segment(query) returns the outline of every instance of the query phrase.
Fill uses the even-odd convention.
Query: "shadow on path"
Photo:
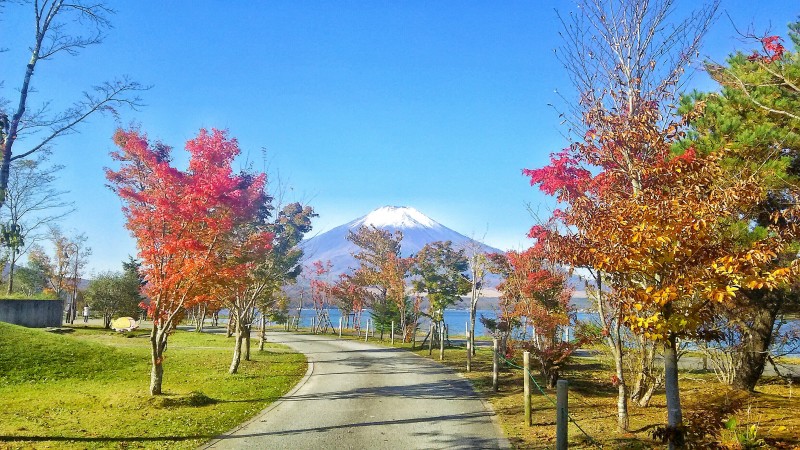
[[[289,430],[261,432],[232,435],[228,435],[219,437],[220,441],[231,440],[244,439],[265,436],[287,436],[315,432],[320,433],[338,429],[409,424],[420,423],[427,423],[447,421],[457,421],[460,423],[467,423],[476,422],[492,415],[487,412],[477,412],[475,413],[468,413],[448,415],[423,417],[416,418],[366,422],[306,428],[300,428]],[[424,433],[414,433],[421,436]]]
[[[388,385],[372,387],[361,387],[348,390],[289,396],[282,400],[287,402],[313,400],[340,400],[396,397],[406,399],[460,400],[473,399],[475,395],[471,387],[467,382],[460,380],[441,380],[433,382],[407,385]]]

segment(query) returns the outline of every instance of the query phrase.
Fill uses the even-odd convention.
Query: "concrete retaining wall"
[[[63,308],[63,302],[60,300],[22,300],[0,299],[0,321],[33,328],[58,327],[62,326]]]

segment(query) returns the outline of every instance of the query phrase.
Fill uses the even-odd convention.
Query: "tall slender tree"
[[[295,283],[302,272],[302,266],[301,261],[303,252],[299,245],[304,236],[312,229],[312,219],[318,216],[310,206],[305,206],[298,202],[292,202],[282,208],[268,227],[268,231],[274,235],[273,244],[265,259],[256,266],[253,273],[255,283],[264,283],[264,289],[258,304],[261,314],[262,323],[259,345],[261,351],[266,340],[266,316],[277,306],[283,308],[284,295],[282,289]]]
[[[465,253],[468,259],[470,278],[471,282],[469,310],[469,338],[473,355],[475,355],[476,350],[475,343],[475,328],[478,303],[482,295],[483,284],[489,268],[489,262],[488,255],[482,250],[482,246],[477,240],[470,240],[464,247]]]
[[[9,230],[15,230],[4,240],[8,251],[8,272],[7,291],[10,295],[14,288],[14,277],[17,261],[36,243],[46,238],[46,229],[75,210],[73,204],[63,199],[65,192],[54,187],[58,172],[64,167],[59,165],[47,166],[48,153],[44,152],[35,159],[21,159],[13,162],[7,190],[6,202],[3,206],[0,217],[7,220],[2,226]]]
[[[235,174],[231,167],[234,157],[239,154],[238,142],[219,130],[201,130],[197,137],[185,143],[191,158],[186,172],[172,167],[170,157],[171,149],[160,143],[150,144],[146,136],[135,130],[118,130],[113,138],[119,149],[111,155],[121,165],[117,171],[107,169],[106,174],[112,188],[121,198],[128,228],[136,240],[146,285],[142,288],[149,299],[148,312],[154,323],[150,337],[152,365],[150,387],[151,395],[162,394],[164,352],[169,336],[184,315],[188,307],[208,299],[210,283],[220,284],[219,268],[225,266],[225,274],[237,274],[238,268],[225,259],[227,255],[221,250],[239,224],[252,222],[263,204],[265,176],[246,173]],[[259,245],[268,246],[263,240]]]
[[[426,294],[429,304],[429,314],[438,331],[444,326],[444,312],[446,308],[455,304],[462,300],[461,296],[470,292],[472,284],[466,274],[470,268],[464,249],[455,250],[451,241],[437,241],[425,245],[414,257],[414,264],[411,271],[418,277],[413,281],[415,291]]]
[[[405,294],[405,279],[409,269],[410,262],[401,256],[401,243],[403,236],[401,231],[392,232],[374,227],[368,227],[362,226],[354,232],[350,231],[346,238],[359,247],[360,251],[353,256],[361,263],[353,275],[353,282],[365,288],[373,289],[375,293],[371,298],[371,308],[378,314],[374,318],[380,319],[381,334],[393,317],[397,317],[402,329],[406,329],[407,298]]]
[[[271,248],[274,235],[268,231],[268,218],[270,198],[263,192],[262,198],[256,199],[257,211],[249,221],[243,220],[237,221],[230,234],[222,237],[223,243],[217,247],[218,259],[221,263],[214,274],[215,281],[211,289],[211,296],[219,300],[221,305],[227,306],[229,313],[229,321],[234,323],[235,329],[234,352],[229,370],[231,374],[236,374],[241,360],[243,343],[246,343],[245,352],[245,359],[250,360],[250,340],[252,325],[255,319],[257,305],[269,283],[262,277],[263,273],[259,270],[266,259]]]
[[[612,229],[619,223],[628,224],[625,215],[593,216],[590,211],[605,209],[604,193],[630,193],[634,198],[642,191],[648,168],[664,163],[664,150],[670,146],[664,139],[676,134],[678,126],[670,118],[670,104],[676,100],[682,76],[688,64],[697,52],[703,37],[715,14],[719,2],[715,0],[676,23],[669,23],[675,8],[674,0],[643,2],[628,0],[581,0],[576,3],[581,12],[562,18],[564,42],[557,52],[575,89],[576,100],[567,102],[568,108],[563,114],[569,125],[570,147],[552,156],[550,165],[538,171],[526,171],[533,183],[569,207],[555,212],[555,220],[575,229],[574,240],[582,246],[558,255],[547,246],[548,257],[565,264],[587,267],[604,273],[612,267],[604,263],[605,254],[587,251],[594,243],[589,233],[599,231],[591,228],[604,219]],[[626,381],[621,370],[622,358],[616,357],[617,373],[620,378],[618,396],[618,430],[625,430],[628,426]],[[680,401],[677,390],[677,372],[675,372],[668,394],[668,425],[677,430],[681,422]],[[545,243],[555,230],[538,227],[530,234]],[[571,213],[586,210],[577,217]],[[566,227],[559,232],[570,233]]]

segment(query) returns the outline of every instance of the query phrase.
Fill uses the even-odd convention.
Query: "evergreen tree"
[[[704,111],[692,123],[692,129],[687,138],[677,146],[680,151],[692,145],[701,152],[712,153],[724,148],[728,151],[725,166],[729,179],[734,179],[744,172],[757,174],[766,191],[758,207],[744,213],[739,222],[731,224],[730,231],[744,247],[755,240],[763,238],[770,226],[786,239],[795,242],[775,257],[775,267],[783,266],[795,260],[798,251],[797,230],[800,225],[796,211],[800,193],[800,36],[800,21],[789,26],[789,35],[796,48],[793,53],[783,47],[781,38],[774,36],[758,38],[751,36],[762,48],[749,54],[739,52],[730,56],[724,64],[707,63],[707,71],[721,86],[721,91],[713,93],[694,93],[682,99],[681,111],[685,113],[700,105]],[[738,291],[735,304],[724,313],[719,327],[733,329],[741,341],[735,347],[735,374],[732,381],[735,387],[752,391],[760,378],[770,355],[770,348],[780,334],[775,332],[779,319],[786,314],[798,311],[800,306],[798,285],[788,285],[771,291],[757,285],[743,287]],[[782,218],[776,223],[779,213]]]

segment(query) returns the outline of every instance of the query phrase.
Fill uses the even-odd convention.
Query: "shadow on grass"
[[[213,435],[166,436],[145,436],[113,437],[105,437],[101,436],[97,437],[77,436],[6,436],[0,435],[0,443],[7,442],[85,442],[89,443],[118,442],[178,442],[192,440],[208,440],[214,437]]]
[[[585,397],[603,397],[616,396],[618,389],[609,382],[607,383],[600,383],[596,381],[577,378],[569,379],[569,390],[580,394]]]

